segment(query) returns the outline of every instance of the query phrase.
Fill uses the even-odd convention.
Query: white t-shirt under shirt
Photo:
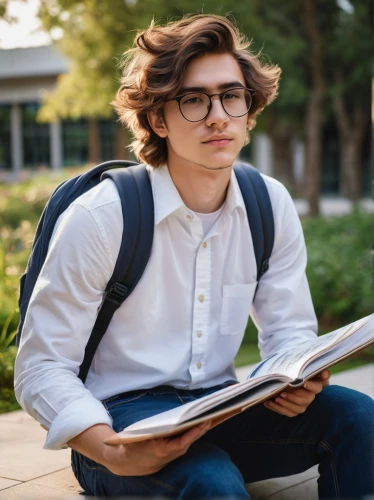
[[[44,448],[57,449],[67,447],[65,443],[91,426],[101,423],[112,425],[111,418],[101,401],[123,392],[164,385],[185,389],[207,388],[235,378],[234,360],[242,341],[249,313],[259,329],[259,348],[263,358],[315,337],[317,325],[305,274],[306,252],[301,225],[291,198],[285,188],[275,180],[264,175],[274,212],[275,238],[269,269],[262,278],[252,307],[257,271],[252,239],[243,198],[233,171],[221,213],[197,215],[185,206],[170,176],[167,165],[156,169],[149,168],[155,209],[153,246],[147,267],[137,286],[115,314],[97,350],[84,385],[77,376],[107,283],[113,272],[121,242],[123,226],[121,204],[115,185],[107,179],[74,201],[57,222],[47,256],[29,304],[15,366],[15,394],[22,407],[39,422],[49,429]]]
[[[225,204],[221,204],[223,205],[216,211],[212,213],[200,213],[194,212],[195,215],[201,220],[202,224],[203,231],[204,237],[206,237],[220,216],[223,210]]]

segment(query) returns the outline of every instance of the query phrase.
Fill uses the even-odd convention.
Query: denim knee
[[[246,498],[250,498],[245,488],[243,476],[239,470],[232,461],[228,453],[216,446],[203,440],[201,440],[193,444],[187,454],[169,465],[163,473],[162,470],[160,476],[171,474],[175,478],[179,477],[179,486],[181,491],[180,498]]]
[[[335,385],[331,385],[323,389],[321,393],[317,395],[315,402],[319,407],[319,411],[326,416],[326,418],[335,425],[340,425],[345,431],[356,435],[361,433],[365,434],[368,438],[374,438],[374,401],[370,396],[355,390]]]
[[[218,451],[215,446],[211,451],[205,452],[194,458],[195,466],[188,476],[185,487],[189,497],[195,494],[197,498],[210,497],[239,498],[248,498],[249,496],[245,489],[243,476],[231,460],[229,455],[223,450]]]

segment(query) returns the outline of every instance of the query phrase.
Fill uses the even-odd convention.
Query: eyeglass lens
[[[208,115],[210,107],[210,99],[208,95],[201,93],[191,93],[184,96],[180,101],[180,110],[185,119],[192,121],[199,121],[204,119]],[[250,110],[252,99],[251,93],[245,89],[238,88],[236,89],[230,89],[223,93],[221,101],[224,109],[228,115],[235,117],[239,117],[244,115]]]

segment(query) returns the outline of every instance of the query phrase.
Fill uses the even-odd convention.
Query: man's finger
[[[329,370],[325,370],[320,373],[320,376],[322,380],[326,380],[330,378],[331,374]]]
[[[296,397],[305,399],[310,393],[310,391],[309,391],[302,386],[300,387],[289,387],[282,392],[284,392],[291,395],[296,396]]]
[[[321,371],[320,377],[322,381],[322,384],[323,388],[328,387],[330,382],[329,380],[331,376],[331,375],[330,371],[326,370],[325,369],[322,373]]]
[[[176,438],[171,439],[167,444],[167,450],[171,452],[180,450],[184,448],[202,436],[206,431],[206,426],[197,426],[187,431],[180,436]]]
[[[283,407],[272,401],[265,401],[264,406],[273,411],[282,415],[290,417],[294,417],[298,415],[297,414],[288,409]]]
[[[307,390],[314,393],[315,394],[317,394],[321,392],[323,387],[322,388],[322,383],[320,379],[311,379],[304,383],[303,387]]]
[[[304,413],[307,407],[311,402],[311,400],[308,401],[304,404],[296,404],[279,396],[275,398],[275,403],[279,405],[283,408],[285,408],[297,414]]]
[[[315,398],[315,395],[309,391],[305,390],[307,389],[302,389],[302,392],[300,391],[296,394],[292,392],[283,392],[278,396],[282,399],[296,404],[300,406],[306,406],[310,404]]]

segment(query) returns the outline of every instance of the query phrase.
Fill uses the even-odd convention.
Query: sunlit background
[[[302,220],[308,251],[308,277],[315,307],[322,333],[371,313],[373,302],[372,214],[374,210],[371,177],[372,3],[367,0],[222,0],[174,0],[40,0],[18,1],[0,0],[0,412],[17,407],[13,393],[14,334],[18,321],[19,276],[25,269],[38,219],[51,191],[65,178],[103,161],[115,158],[135,159],[129,147],[131,135],[119,125],[110,104],[118,86],[118,63],[124,51],[131,46],[136,31],[146,27],[154,19],[161,24],[187,14],[201,12],[233,16],[241,30],[252,41],[251,51],[262,51],[263,60],[280,65],[282,73],[279,95],[272,105],[263,111],[251,136],[251,143],[241,151],[241,158],[253,164],[263,173],[279,179],[289,189]],[[238,365],[256,361],[258,356],[256,331],[250,321],[237,360]],[[374,354],[370,351],[352,363],[372,362]]]

